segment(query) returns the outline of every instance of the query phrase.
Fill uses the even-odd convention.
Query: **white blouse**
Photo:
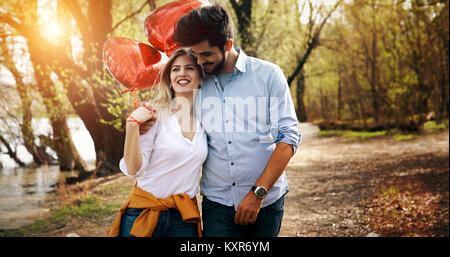
[[[140,136],[140,145],[142,157],[142,164],[140,170],[134,175],[129,174],[123,157],[120,161],[119,166],[121,170],[125,175],[136,178],[138,187],[152,194],[157,198],[166,198],[176,194],[183,193],[188,194],[192,199],[198,192],[198,187],[202,165],[207,156],[207,141],[205,132],[198,120],[195,135],[191,141],[183,136],[180,126],[175,115],[171,114],[163,123],[158,119],[148,132]]]

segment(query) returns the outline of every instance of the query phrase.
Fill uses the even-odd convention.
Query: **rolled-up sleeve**
[[[138,172],[134,175],[129,174],[127,168],[124,157],[120,160],[119,165],[120,170],[126,175],[133,178],[136,178],[142,175],[143,171],[146,170],[150,160],[154,147],[154,143],[158,128],[160,122],[156,122],[150,129],[149,131],[139,137],[139,143],[141,150],[142,161],[141,168],[137,171]]]
[[[298,146],[301,142],[301,134],[298,129],[298,121],[289,87],[286,79],[280,67],[275,65],[270,78],[270,116],[271,126],[275,131],[276,138],[275,143],[283,142],[292,146],[295,155]]]

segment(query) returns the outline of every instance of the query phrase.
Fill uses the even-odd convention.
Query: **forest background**
[[[223,5],[232,14],[235,30],[235,45],[250,55],[273,62],[281,67],[288,81],[300,122],[316,122],[324,129],[348,129],[362,131],[388,130],[418,132],[429,119],[448,128],[449,106],[449,0],[443,0],[339,0],[333,1],[267,0],[237,1],[213,0],[209,2]],[[92,172],[75,148],[67,123],[68,117],[80,117],[89,133],[95,146],[97,177],[119,173],[117,164],[123,153],[125,117],[132,108],[132,94],[120,94],[125,88],[112,78],[106,69],[102,57],[103,42],[113,36],[128,37],[147,44],[144,29],[144,20],[151,10],[171,1],[58,0],[9,0],[0,2],[0,148],[21,166],[27,165],[17,156],[17,146],[24,145],[36,164],[58,164],[61,170],[78,170],[80,179],[89,177]],[[48,117],[52,129],[49,134],[35,134],[31,120]],[[149,91],[138,94],[144,100]]]

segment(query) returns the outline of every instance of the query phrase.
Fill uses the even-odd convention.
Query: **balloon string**
[[[137,99],[136,90],[131,91],[133,92],[133,102],[134,100],[133,104],[135,108],[138,107],[139,103],[140,105],[140,101]]]
[[[121,94],[124,94],[128,92],[132,92],[136,89],[134,88],[130,88],[132,89],[128,89],[121,92]]]
[[[128,92],[132,92],[133,94],[133,105],[136,109],[139,105],[140,107],[140,101],[137,99],[136,88],[130,88],[132,89],[128,89],[121,92],[121,94],[124,94]],[[149,92],[146,98],[144,103],[147,103],[149,99],[154,88],[153,86],[148,92]],[[159,70],[157,75],[154,80],[153,85],[155,85],[155,83],[160,75],[162,71],[163,70]]]
[[[132,89],[128,89],[121,92],[121,94],[124,94],[128,92],[132,92],[133,94],[133,105],[135,108],[136,110],[136,106],[137,108],[139,103],[140,103],[138,99],[137,98],[136,92],[136,88],[130,88]]]
[[[151,93],[151,92],[154,90],[150,89],[147,96],[145,100],[145,103],[147,103],[150,97]]]
[[[150,91],[149,89],[149,92],[145,100],[145,103],[147,103],[154,88],[153,86]],[[155,84],[155,83],[159,77],[162,71],[162,70],[161,68],[158,72],[157,76],[156,76],[154,81],[153,84],[154,86]]]

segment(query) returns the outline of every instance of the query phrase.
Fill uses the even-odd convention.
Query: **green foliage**
[[[424,128],[426,131],[430,131],[430,132],[443,130],[447,128],[448,128],[448,122],[446,123],[437,124],[436,121],[429,121],[424,123]]]
[[[402,2],[386,0],[384,1],[346,1],[339,11],[340,15],[331,21],[325,28],[322,37],[322,47],[318,48],[306,65],[306,108],[311,119],[336,119],[338,110],[338,101],[340,101],[341,120],[349,121],[364,120],[375,117],[375,121],[389,121],[400,124],[417,114],[432,110],[442,117],[448,117],[448,101],[444,99],[448,93],[448,52],[444,42],[448,42],[448,34],[444,38],[442,32],[448,33],[448,29],[437,24],[448,24],[448,2],[434,3],[427,5],[419,5],[415,2],[407,4]],[[341,99],[336,95],[339,80],[341,84]],[[314,76],[319,71],[327,71],[320,76]],[[329,79],[338,75],[336,80]],[[433,94],[435,98],[429,98]]]
[[[133,186],[134,185],[128,184],[122,184],[120,185],[106,185],[100,188],[97,188],[95,192],[97,194],[95,195],[105,196],[109,196],[121,194],[127,194],[132,190]]]
[[[144,25],[145,19],[150,12],[149,6],[147,4],[139,15],[138,14],[124,21],[121,25],[117,27],[113,34],[113,36],[127,37],[138,41],[144,43],[149,44],[146,38],[144,30]],[[143,3],[143,1],[133,0],[131,1],[113,1],[113,8],[114,12],[112,14],[113,21],[112,22],[113,26],[121,21],[131,13],[135,12]]]
[[[23,79],[18,76],[22,75],[31,99],[33,116],[51,117],[55,120],[64,120],[69,115],[79,115],[96,142],[103,141],[100,137],[104,137],[106,133],[98,133],[98,127],[93,120],[102,122],[119,130],[115,137],[120,136],[123,131],[123,119],[132,103],[130,99],[130,94],[123,95],[119,93],[124,90],[108,73],[104,67],[102,56],[102,47],[104,40],[112,36],[119,36],[131,38],[141,42],[148,43],[145,36],[144,25],[145,19],[150,12],[148,4],[144,5],[144,1],[113,1],[111,9],[105,6],[99,9],[97,1],[75,1],[70,5],[63,1],[49,1],[45,2],[27,1],[11,1],[2,1],[0,7],[3,11],[0,26],[5,33],[4,37],[0,39],[2,51],[10,50],[12,58],[4,58],[3,53],[0,62],[2,66],[9,62],[7,68],[13,73],[13,68],[17,68],[16,85]],[[48,25],[60,26],[59,34],[54,35],[46,34],[43,28]],[[97,150],[103,151],[108,162],[116,163],[118,156],[109,156],[108,149],[100,149],[104,146],[98,145]],[[16,119],[20,120],[21,109],[19,105],[17,111],[11,112]],[[157,1],[158,6],[168,1]],[[143,11],[137,12],[140,6],[144,6]],[[51,24],[45,19],[52,19]],[[4,105],[14,107],[8,103]],[[109,130],[113,135],[115,131]]]
[[[325,131],[319,131],[318,136],[323,137],[337,136],[352,140],[364,140],[382,136],[384,136],[388,133],[385,131],[367,132],[363,131],[363,132],[347,130],[327,130]]]
[[[404,133],[397,129],[391,129],[393,130],[385,131],[387,130],[370,132],[364,131],[338,130],[323,130],[319,131],[318,136],[321,137],[335,137],[335,136],[344,138],[353,141],[362,141],[375,138],[391,138],[396,141],[407,141],[416,139],[419,135],[416,133]],[[443,124],[437,125],[434,121],[426,122],[425,130],[431,132],[441,131],[447,127]]]
[[[65,220],[69,215],[73,216],[77,216],[91,218],[97,218],[106,217],[113,214],[121,206],[117,204],[103,203],[100,198],[94,195],[90,195],[81,199],[80,199],[79,203],[74,205],[68,205],[64,206],[59,209],[53,214],[53,218],[57,221]]]
[[[390,195],[394,195],[400,192],[399,188],[392,186],[388,187],[390,188],[384,188],[378,192],[376,193],[377,197],[389,197]]]
[[[448,1],[429,1],[422,5],[420,1],[369,0],[365,1],[344,1],[320,32],[318,44],[307,60],[302,70],[305,77],[305,92],[304,101],[309,119],[338,120],[366,124],[377,123],[404,124],[420,114],[435,111],[438,120],[448,120],[448,33]],[[108,74],[103,63],[101,52],[102,41],[112,36],[128,37],[147,44],[143,23],[151,10],[147,4],[141,12],[135,13],[146,1],[113,1],[110,12],[90,14],[87,8],[96,1],[75,1],[86,21],[86,29],[76,21],[64,1],[57,1],[58,7],[52,13],[64,29],[59,40],[45,41],[48,35],[40,35],[39,26],[43,24],[36,1],[1,1],[0,8],[6,16],[35,32],[27,34],[2,20],[0,27],[5,33],[1,49],[9,49],[14,57],[12,62],[1,55],[0,64],[8,69],[14,63],[23,76],[32,99],[31,104],[34,117],[43,116],[62,117],[67,114],[79,114],[90,109],[89,120],[97,120],[123,133],[123,121],[133,106],[132,94],[119,94],[125,89]],[[252,39],[243,50],[255,56],[279,64],[287,78],[291,75],[305,54],[318,27],[337,1],[253,1],[248,39],[238,33],[238,21],[230,0],[211,0],[227,8],[232,17],[235,30],[235,46],[242,47],[242,42]],[[12,104],[6,95],[1,95],[1,103],[13,107],[16,118],[20,118],[21,108]],[[111,13],[111,25],[107,18],[95,21],[96,15],[107,15]],[[295,100],[297,95],[297,86],[295,81],[290,89]],[[138,92],[138,100],[144,100],[149,92]],[[34,46],[34,59],[32,64],[29,46]],[[154,1],[158,7],[172,0]],[[108,31],[109,26],[115,30]]]
[[[411,140],[415,138],[416,138],[416,136],[412,134],[396,134],[398,135],[394,135],[394,140],[399,141]]]
[[[115,213],[120,207],[122,203],[114,202],[113,203],[104,201],[96,194],[89,194],[81,198],[73,204],[65,205],[59,207],[52,211],[52,215],[49,217],[41,220],[37,220],[31,224],[18,229],[14,229],[5,231],[2,231],[2,236],[29,236],[32,234],[38,233],[45,234],[51,231],[63,228],[73,219],[81,219],[85,218],[90,219],[96,219],[100,220],[108,217]],[[128,192],[131,187],[132,186],[128,185]]]

